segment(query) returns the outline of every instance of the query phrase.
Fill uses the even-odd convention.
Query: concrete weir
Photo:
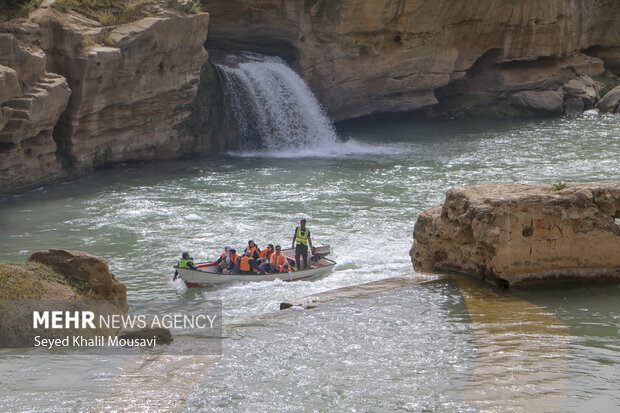
[[[362,284],[335,289],[280,303],[280,310],[295,308],[310,309],[332,301],[344,299],[356,299],[379,293],[409,286],[437,280],[440,276],[412,274],[375,281]]]
[[[129,358],[118,375],[110,383],[104,394],[96,400],[90,410],[95,411],[182,411],[186,402],[192,393],[196,385],[208,374],[210,370],[217,362],[219,356],[213,355],[196,355],[190,356],[168,355],[137,355]]]
[[[443,276],[437,275],[426,277],[414,274],[336,289],[281,303],[280,309],[300,308],[305,309],[314,308],[326,303],[343,299],[357,299],[378,293],[449,277],[455,280],[459,287],[470,318],[478,354],[469,384],[463,392],[463,400],[480,409],[492,411],[510,410],[518,411],[532,409],[546,411],[560,411],[565,397],[566,376],[570,330],[566,325],[543,308],[522,299],[501,293],[485,284],[466,275],[449,273]]]
[[[478,353],[472,377],[463,395],[464,400],[484,411],[562,411],[566,393],[567,368],[569,360],[570,329],[567,325],[544,309],[528,301],[483,287],[482,282],[465,275],[453,275],[459,286],[469,315]]]

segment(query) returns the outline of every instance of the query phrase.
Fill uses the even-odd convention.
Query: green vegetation
[[[113,153],[111,148],[109,147],[107,148],[106,148],[103,155],[104,159],[105,162],[109,162],[111,161],[113,157]]]
[[[97,21],[103,25],[110,26],[122,24],[137,20],[148,15],[145,5],[147,3],[143,0],[133,1],[105,0],[57,0],[55,7],[64,12],[72,11],[77,12]]]
[[[186,13],[191,14],[197,14],[201,13],[202,9],[201,8],[200,2],[201,1],[197,0],[189,3],[186,7]]]
[[[0,266],[0,347],[30,347],[34,342],[34,336],[39,335],[52,339],[63,338],[68,335],[81,335],[86,338],[91,338],[97,335],[115,335],[114,329],[50,329],[40,328],[34,329],[32,325],[32,310],[57,310],[64,311],[87,310],[102,314],[111,313],[118,313],[119,309],[104,301],[98,300],[96,295],[82,283],[76,280],[69,280],[42,264],[31,262],[17,264],[2,262]]]
[[[0,3],[0,16],[4,19],[10,19],[19,17],[23,17],[27,15],[34,10],[41,4],[42,0],[2,0]]]
[[[562,181],[559,182],[552,185],[553,190],[558,191],[563,189],[566,188],[566,182]]]
[[[46,290],[41,281],[45,280],[59,283],[72,289],[77,297],[88,295],[83,284],[76,282],[70,282],[61,275],[53,271],[48,267],[38,263],[32,262],[28,262],[24,264],[14,264],[4,262],[0,264],[0,299],[7,300],[34,300],[42,298],[43,294]]]
[[[112,47],[116,46],[115,42],[111,39],[109,32],[105,30],[93,36],[83,36],[81,42],[83,47],[88,47],[97,44],[106,45],[104,46]]]

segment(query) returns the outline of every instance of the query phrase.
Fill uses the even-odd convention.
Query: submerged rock
[[[513,286],[575,280],[592,281],[620,281],[620,226],[616,221],[620,216],[620,182],[547,185],[485,184],[447,190],[445,202],[419,214],[414,231],[414,243],[410,253],[415,270],[452,270],[481,275],[490,282]]]

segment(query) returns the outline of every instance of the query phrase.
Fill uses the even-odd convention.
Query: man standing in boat
[[[308,268],[308,246],[310,246],[311,251],[314,251],[311,240],[310,233],[309,229],[306,228],[306,219],[301,219],[300,226],[296,227],[294,236],[292,246],[295,250],[295,255],[296,267],[299,271],[301,269],[300,264],[300,256],[303,256],[304,262],[304,269]]]

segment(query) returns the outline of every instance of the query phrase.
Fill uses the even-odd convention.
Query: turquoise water
[[[350,124],[338,131],[348,142],[308,148],[297,158],[295,150],[218,155],[182,161],[152,163],[101,171],[70,182],[45,187],[0,200],[0,260],[23,261],[31,252],[52,247],[82,250],[104,257],[119,280],[127,285],[129,302],[136,309],[157,302],[181,310],[197,306],[207,298],[223,300],[225,323],[224,354],[209,367],[180,405],[188,410],[399,410],[478,410],[497,397],[474,388],[485,360],[477,325],[455,279],[447,279],[361,299],[334,303],[312,311],[278,313],[279,302],[331,289],[413,272],[408,254],[417,213],[441,202],[448,187],[487,182],[545,182],[620,181],[620,117],[614,116],[503,121],[390,121]],[[620,312],[617,305],[618,286],[509,292],[542,314],[539,324],[562,322],[568,329],[557,352],[565,376],[551,392],[528,379],[511,387],[517,409],[535,406],[537,397],[558,396],[560,411],[605,410],[602,406],[620,407],[618,365],[620,361]],[[198,261],[215,259],[226,244],[242,249],[251,238],[262,247],[271,242],[289,246],[299,218],[307,218],[314,243],[330,243],[337,266],[332,274],[314,282],[238,284],[214,291],[187,290],[180,281],[172,282],[172,266],[185,249]],[[55,357],[21,357],[1,352],[0,382],[11,384],[0,389],[1,410],[65,410],[99,408],[98,399],[109,392],[110,381],[124,374],[123,360],[94,359],[59,362]],[[550,332],[542,338],[519,336],[519,346],[544,349]],[[500,305],[489,312],[509,311]],[[485,295],[487,286],[475,287]]]

